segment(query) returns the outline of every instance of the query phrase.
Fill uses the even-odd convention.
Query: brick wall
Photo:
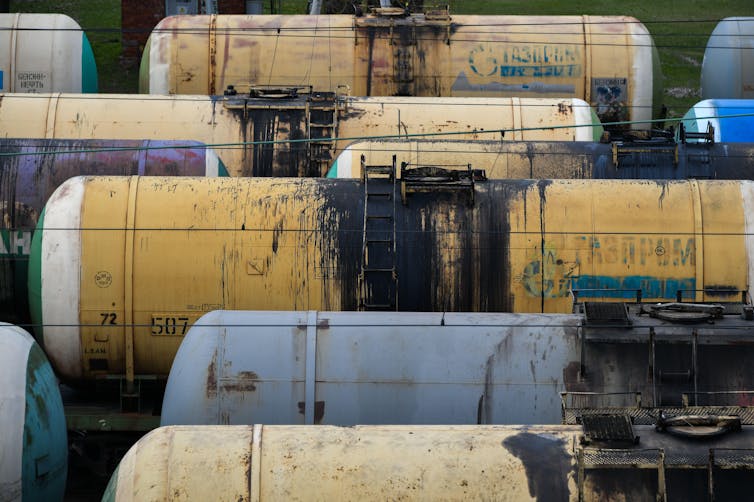
[[[221,14],[245,14],[246,4],[245,0],[218,0],[218,12]]]
[[[165,17],[165,0],[121,0],[122,29],[122,61],[128,65],[138,65],[144,46],[152,30],[160,20]]]
[[[150,33],[160,20],[165,17],[165,0],[121,0],[122,22],[122,52],[121,59],[124,65],[131,66],[138,66],[143,50]],[[218,12],[222,14],[245,14],[246,0],[217,0]]]

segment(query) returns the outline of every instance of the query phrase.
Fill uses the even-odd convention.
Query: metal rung
[[[310,123],[309,125],[310,127],[325,128],[331,128],[335,127],[335,124],[333,123]]]
[[[391,304],[372,304],[366,303],[363,305],[367,308],[372,309],[393,309],[395,305]]]
[[[392,174],[393,170],[393,167],[388,165],[370,165],[365,168],[366,173],[377,174]]]
[[[387,273],[394,272],[395,268],[364,268],[364,273]]]
[[[367,239],[366,242],[367,244],[380,243],[384,244],[387,243],[393,243],[393,240],[391,239]]]
[[[377,219],[388,220],[393,218],[392,215],[369,215],[365,218],[370,219]]]
[[[392,197],[392,192],[368,192],[367,195],[369,197],[388,197],[388,198]]]

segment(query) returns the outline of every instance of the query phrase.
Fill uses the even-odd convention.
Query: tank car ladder
[[[329,168],[333,157],[332,152],[335,145],[339,114],[341,110],[341,97],[349,92],[347,87],[339,86],[337,92],[312,92],[311,96],[307,101],[306,105],[307,173],[316,173],[316,176],[324,176]]]
[[[366,165],[365,156],[361,155],[361,170],[364,189],[364,212],[362,242],[362,260],[359,278],[359,311],[390,310],[397,310],[398,282],[396,267],[396,239],[395,216],[396,192],[396,157],[393,156],[392,165]]]

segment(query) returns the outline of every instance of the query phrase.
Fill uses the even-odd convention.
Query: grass
[[[670,118],[680,116],[700,98],[699,88],[701,64],[709,35],[719,19],[732,16],[754,16],[754,3],[750,0],[719,0],[712,4],[698,0],[625,0],[621,2],[598,0],[588,2],[568,0],[450,0],[451,13],[462,14],[554,15],[631,15],[642,21],[651,32],[659,51],[664,76],[665,96],[664,103],[668,106]],[[10,2],[11,12],[61,12],[73,17],[85,29],[92,44],[99,71],[101,92],[137,92],[138,69],[123,67],[120,63],[120,0],[64,0],[60,1],[40,0],[16,0]],[[304,13],[307,5],[306,0],[272,0],[285,14]],[[270,13],[271,3],[266,0],[262,3],[266,13]]]

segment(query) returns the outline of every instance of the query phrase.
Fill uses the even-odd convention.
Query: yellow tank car
[[[610,415],[600,421],[593,419],[587,425],[497,426],[402,425],[337,427],[331,426],[176,426],[159,428],[143,437],[125,454],[102,497],[103,502],[206,500],[230,502],[352,500],[532,501],[659,500],[698,500],[703,494],[722,500],[748,500],[750,492],[751,449],[754,445],[754,428],[749,425],[728,428],[728,432],[702,440],[684,438],[647,426],[633,426]],[[623,426],[610,428],[615,422]]]
[[[253,96],[136,96],[132,95],[16,94],[0,95],[0,137],[16,137],[68,139],[196,140],[215,148],[231,176],[323,176],[341,151],[354,140],[369,137],[446,137],[470,139],[589,141],[599,137],[603,129],[587,103],[579,99],[487,98],[417,98],[395,97],[356,98],[332,94],[313,93],[299,94],[295,89],[284,95],[267,93]]]
[[[375,14],[358,17],[347,15],[248,16],[242,15],[185,16],[167,17],[156,26],[145,48],[140,71],[141,93],[166,94],[217,94],[231,85],[244,90],[250,85],[310,85],[321,90],[334,90],[339,86],[347,86],[358,96],[570,97],[583,99],[592,105],[603,122],[651,119],[658,114],[662,97],[662,76],[654,43],[646,27],[635,18],[624,16],[499,16],[432,14],[403,16]],[[649,123],[636,125],[648,129]]]
[[[77,177],[66,182],[51,196],[33,237],[29,276],[30,304],[38,335],[60,375],[67,380],[87,379],[102,373],[123,374],[129,356],[131,373],[165,375],[187,328],[205,312],[218,309],[279,310],[379,310],[481,312],[571,312],[574,290],[580,299],[668,301],[739,301],[750,283],[754,266],[754,183],[749,181],[458,180],[455,184],[434,185],[434,178],[345,180],[321,179],[110,177]]]

